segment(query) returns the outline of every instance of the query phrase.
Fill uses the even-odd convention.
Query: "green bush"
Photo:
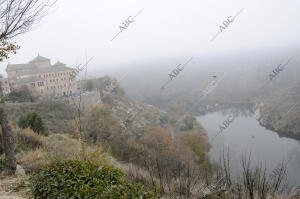
[[[19,127],[23,129],[28,128],[32,129],[35,133],[46,135],[46,131],[47,129],[45,125],[42,120],[41,116],[37,113],[33,111],[33,112],[28,113],[27,115],[23,115],[19,118],[18,125]]]
[[[71,160],[62,160],[60,161],[56,161],[44,167],[30,179],[32,196],[36,199],[67,199],[71,198],[82,199],[80,198],[89,199],[150,199],[159,198],[159,194],[155,191],[144,188],[141,184],[135,183],[127,183],[122,172],[112,167],[106,166],[102,166],[88,162]]]

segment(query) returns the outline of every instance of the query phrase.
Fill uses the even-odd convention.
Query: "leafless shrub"
[[[286,164],[283,162],[277,166],[272,172],[270,176],[271,180],[272,189],[271,191],[273,196],[277,193],[282,193],[288,187],[286,175],[287,173]]]
[[[249,155],[243,154],[241,158],[241,163],[242,169],[241,176],[236,178],[237,179],[232,179],[230,174],[229,155],[228,151],[226,156],[223,152],[220,158],[220,161],[217,168],[215,172],[215,179],[220,178],[220,176],[224,176],[224,180],[220,180],[220,185],[214,187],[214,189],[210,189],[210,193],[201,198],[214,198],[216,193],[220,194],[221,190],[221,198],[228,199],[226,198],[235,199],[258,199],[291,198],[295,199],[300,197],[299,192],[299,188],[295,188],[292,184],[291,186],[287,181],[287,174],[286,163],[284,162],[281,163],[272,171],[270,176],[268,176],[266,166],[262,166],[262,163],[254,167],[251,164],[251,154]]]

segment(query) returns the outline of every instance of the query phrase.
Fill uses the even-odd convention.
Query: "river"
[[[248,155],[251,153],[252,164],[255,165],[259,164],[266,165],[269,173],[284,160],[287,162],[287,168],[288,172],[287,176],[290,183],[296,183],[299,187],[300,183],[300,142],[293,139],[283,137],[279,137],[277,133],[262,127],[250,112],[243,114],[235,115],[234,119],[225,130],[223,130],[214,140],[214,136],[220,131],[220,126],[228,117],[228,111],[218,111],[220,112],[209,113],[205,115],[197,117],[198,120],[208,133],[209,141],[211,143],[212,147],[209,154],[213,161],[218,161],[221,151],[229,149],[229,155],[231,170],[235,177],[241,170],[241,157],[243,153]]]

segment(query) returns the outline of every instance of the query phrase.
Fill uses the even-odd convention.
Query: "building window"
[[[38,86],[44,86],[44,82],[37,82]]]
[[[35,83],[31,83],[32,86],[35,87]]]

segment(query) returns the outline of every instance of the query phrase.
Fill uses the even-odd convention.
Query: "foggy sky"
[[[72,67],[85,61],[85,56],[95,57],[89,66],[89,71],[98,70],[106,70],[111,67],[140,60],[161,58],[167,59],[178,55],[197,58],[197,56],[206,53],[217,53],[236,52],[247,49],[252,50],[264,47],[278,48],[299,45],[300,41],[300,0],[228,0],[224,1],[216,0],[184,0],[103,0],[59,0],[48,15],[30,32],[18,37],[15,41],[21,46],[16,55],[12,55],[8,61],[13,64],[20,63],[26,63],[39,54],[51,59],[53,64],[58,60]],[[214,41],[210,42],[211,38],[219,31],[219,26],[230,16],[234,16],[241,8],[245,8],[231,25],[218,36]],[[119,31],[119,27],[125,19],[138,13],[142,8],[143,10],[135,19],[133,23],[112,41],[111,40]],[[1,68],[0,72],[6,75],[5,70],[7,61],[1,63]]]

